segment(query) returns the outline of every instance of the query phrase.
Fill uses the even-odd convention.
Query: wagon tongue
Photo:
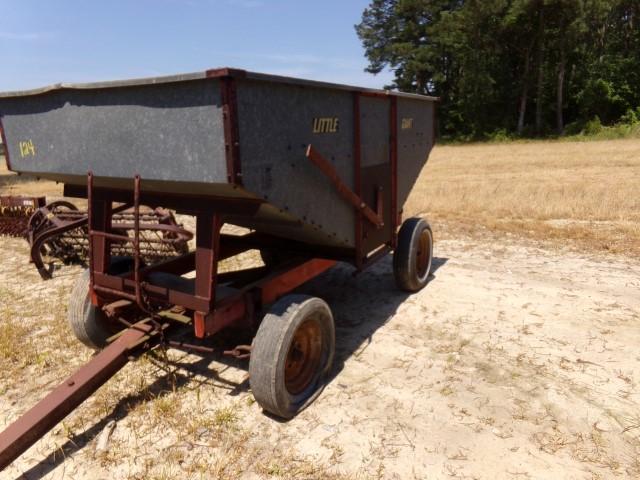
[[[158,343],[163,332],[170,324],[162,324],[158,327],[154,326],[154,322],[143,320],[131,326],[120,334],[104,349],[22,416],[0,433],[0,472],[10,465],[13,461],[62,420],[122,368],[133,358],[147,351]]]
[[[45,197],[9,196],[0,196],[0,236],[26,237],[28,232],[28,223],[31,216],[38,208],[45,205]]]

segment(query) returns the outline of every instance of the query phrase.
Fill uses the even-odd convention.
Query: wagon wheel
[[[72,331],[78,340],[89,348],[100,349],[106,346],[108,338],[117,333],[117,329],[104,313],[103,311],[92,304],[89,294],[90,274],[87,268],[78,278],[74,286],[70,297],[68,309],[68,321]]]
[[[32,235],[38,230],[42,227],[43,223],[45,223],[47,219],[41,210],[36,210],[29,218],[27,226],[29,234]]]
[[[50,211],[55,214],[59,213],[63,213],[65,211],[78,211],[77,206],[67,201],[62,200],[58,201],[55,201],[47,205],[46,208]]]
[[[256,400],[264,410],[282,418],[290,419],[307,406],[320,394],[332,365],[335,349],[335,332],[332,314],[326,302],[318,298],[304,295],[287,295],[274,304],[264,318],[254,339],[249,368],[251,389]]]
[[[84,254],[73,247],[68,240],[69,235],[76,230],[58,236],[54,236],[45,242],[42,247],[41,255],[60,259],[67,263],[76,261],[80,261]],[[45,216],[43,215],[44,220],[47,224],[46,228],[49,229],[49,215],[55,216],[59,216],[73,212],[78,212],[77,206],[67,201],[59,200],[47,204],[45,208],[48,210],[49,214]],[[86,232],[86,227],[79,227],[80,232]]]
[[[433,250],[433,236],[431,228],[424,218],[413,217],[404,221],[399,231],[397,245],[393,257],[393,269],[397,286],[401,289],[410,292],[417,292],[427,284],[432,264]]]

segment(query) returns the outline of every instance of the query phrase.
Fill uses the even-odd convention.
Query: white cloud
[[[42,39],[51,36],[50,34],[39,32],[13,33],[15,32],[0,31],[0,38],[2,39],[20,41],[33,41]]]

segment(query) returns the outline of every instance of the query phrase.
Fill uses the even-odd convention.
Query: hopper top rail
[[[195,81],[210,78],[242,78],[252,80],[266,81],[314,87],[346,90],[372,96],[393,96],[430,101],[440,101],[439,97],[387,90],[366,88],[350,85],[327,82],[254,72],[233,68],[226,67],[211,69],[204,71],[156,77],[147,77],[132,79],[84,83],[62,82],[34,89],[8,92],[0,92],[0,98],[6,98],[39,95],[58,90],[85,90],[115,87],[127,87],[154,84],[165,84],[189,81]]]

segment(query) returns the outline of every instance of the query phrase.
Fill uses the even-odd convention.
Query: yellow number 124
[[[31,156],[35,156],[36,153],[34,144],[32,140],[26,140],[28,141],[23,141],[19,142],[19,148],[21,157],[23,158]]]

